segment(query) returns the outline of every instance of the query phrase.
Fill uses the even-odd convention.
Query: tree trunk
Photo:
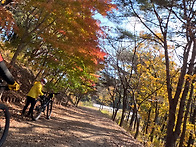
[[[192,134],[196,133],[195,132],[191,132],[193,133],[190,133],[189,138],[187,145],[187,147],[189,147],[193,146],[195,138],[195,136],[194,138]],[[191,118],[190,122],[193,124],[195,124],[196,118],[196,109],[194,103],[193,106],[194,104],[193,108],[194,106],[193,115],[192,114]],[[195,101],[194,102],[195,104]],[[194,130],[193,129],[193,131],[194,131]]]
[[[191,88],[191,89],[188,102],[186,108],[186,110],[184,118],[183,129],[181,134],[179,147],[183,147],[183,143],[185,135],[186,129],[186,125],[189,112],[190,106],[192,100],[193,92],[194,87],[192,83]]]
[[[121,116],[120,122],[119,126],[122,126],[124,120],[125,114],[125,107],[123,105],[123,108]]]
[[[115,119],[120,106],[120,99],[121,99],[120,97],[117,103],[116,108],[115,110],[113,107],[113,113],[112,118],[113,122]]]
[[[137,120],[136,132],[134,136],[135,140],[136,139],[139,133],[140,120],[140,118],[135,119]]]
[[[82,94],[79,94],[79,96],[76,96],[76,100],[75,105],[77,107],[79,103],[83,96]]]
[[[169,119],[167,127],[167,134],[165,147],[175,147],[174,134],[173,130],[175,121],[175,111],[176,111],[175,107],[172,107],[172,105],[170,105],[169,110]]]
[[[174,136],[175,141],[178,139],[181,132],[181,128],[184,112],[185,103],[190,87],[190,83],[189,79],[186,79],[185,85],[184,88],[180,101],[180,105],[178,114],[177,119],[176,127],[175,129]],[[190,66],[189,64],[187,75],[191,75],[189,76],[193,75],[194,69],[194,65],[196,53],[196,40],[195,38],[193,46],[193,50],[192,55],[190,61]]]
[[[129,126],[129,131],[133,130],[132,129],[133,124],[136,117],[137,111],[136,104],[134,104],[133,114],[132,115]]]
[[[11,61],[10,64],[10,65],[14,66],[15,63],[18,55],[19,55],[26,45],[23,43],[21,43],[18,47],[15,53],[14,52],[14,56],[13,56]]]
[[[131,111],[131,107],[130,109],[126,119],[128,123],[130,117]]]
[[[123,95],[124,93],[123,98],[123,108],[121,116],[121,118],[119,126],[122,126],[124,119],[127,105],[127,89],[124,88],[124,92]]]
[[[188,56],[187,52],[189,53],[189,51],[187,51],[186,54],[187,54],[184,58],[184,61],[180,77],[179,76],[179,80],[177,88],[175,95],[173,99],[171,98],[173,97],[169,96],[169,92],[168,91],[169,107],[169,120],[167,128],[167,134],[166,143],[166,147],[171,147],[175,146],[175,143],[179,136],[181,132],[181,126],[183,117],[185,101],[189,90],[190,85],[188,80],[186,80],[183,93],[180,100],[180,103],[178,115],[177,117],[175,116],[177,104],[178,104],[180,96],[180,92],[182,91],[182,87],[184,82],[184,77],[186,73],[187,62]],[[190,62],[190,66],[189,66],[187,74],[190,75],[192,75],[193,70],[194,66],[194,62],[196,53],[196,40],[194,40],[194,46],[193,44],[192,54]],[[187,50],[191,50],[190,49],[191,47],[191,43],[189,41]],[[174,130],[175,122],[175,117],[177,118],[177,122],[176,124],[175,131],[172,130]],[[169,90],[169,87],[168,88]]]
[[[156,104],[155,113],[154,124],[157,124],[158,114],[159,116],[158,106],[158,102],[156,100]],[[154,138],[154,133],[155,127],[153,125],[153,127],[150,134],[150,139],[152,143]]]
[[[162,124],[161,130],[160,128],[160,130],[162,134],[165,129],[166,123],[168,116],[168,114],[166,113],[163,119]],[[165,140],[165,136],[161,137],[163,136],[159,136],[160,137],[157,139],[161,140],[159,139],[164,140]]]
[[[148,127],[150,122],[150,118],[151,110],[153,109],[150,108],[148,112],[148,116],[147,120],[146,125],[145,133],[148,134]]]

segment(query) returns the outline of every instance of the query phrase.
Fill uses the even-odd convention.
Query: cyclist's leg
[[[35,98],[31,98],[31,107],[30,107],[28,115],[32,115],[31,116],[33,115],[33,110],[36,102]]]
[[[26,101],[26,103],[22,111],[22,115],[24,115],[25,112],[30,103],[31,99],[30,101],[30,97],[27,96]]]

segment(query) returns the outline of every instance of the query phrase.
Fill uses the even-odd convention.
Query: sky
[[[143,26],[145,25],[141,24],[137,18],[132,17],[126,18],[128,19],[120,24],[116,24],[107,19],[107,17],[103,17],[101,14],[97,13],[98,14],[95,14],[94,18],[100,20],[101,24],[99,25],[103,26],[116,27],[116,26],[126,29],[126,30],[131,32],[133,33],[134,31],[134,29],[137,34],[140,33],[138,32],[145,31],[146,33],[147,29]],[[181,55],[182,55],[182,49],[178,48],[180,49],[177,49],[173,50],[173,58],[176,62],[176,63],[180,65],[181,64],[179,58],[176,56]],[[176,28],[177,26],[179,30],[180,29],[179,26],[181,25],[173,24],[173,25],[171,23],[170,27],[171,25],[174,26],[171,28]],[[178,37],[179,38],[173,38],[179,41],[180,43],[181,39],[183,42],[183,39]],[[168,44],[173,45],[175,44],[173,43],[168,41]],[[156,30],[156,29],[157,28],[153,29]],[[184,43],[182,42],[181,42],[182,44]],[[159,30],[158,28],[157,31]]]

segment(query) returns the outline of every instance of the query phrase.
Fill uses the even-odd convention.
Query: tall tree
[[[99,47],[98,37],[104,37],[102,29],[99,25],[99,21],[95,20],[92,16],[96,13],[104,14],[115,6],[110,3],[110,0],[104,1],[68,1],[64,0],[56,1],[24,0],[26,1],[18,1],[17,4],[10,7],[9,12],[14,18],[13,24],[17,25],[17,29],[11,26],[7,35],[5,38],[8,45],[12,45],[11,49],[14,54],[10,64],[15,63],[19,55],[23,56],[22,60],[27,60],[29,65],[33,67],[36,71],[36,79],[40,76],[46,76],[57,85],[63,78],[70,78],[69,81],[74,80],[69,83],[84,83],[88,85],[96,79],[91,75],[104,66],[102,64],[105,54]],[[67,80],[62,80],[63,83],[67,84]],[[12,25],[7,20],[5,24]],[[5,15],[7,19],[9,18]]]
[[[97,40],[99,34],[100,36],[101,29],[98,25],[97,21],[92,17],[97,10],[100,14],[104,14],[114,6],[110,4],[109,5],[109,1],[97,2],[99,1],[63,1],[65,0],[57,1],[46,1],[32,0],[30,1],[24,1],[17,4],[12,11],[13,11],[14,17],[19,29],[14,31],[14,33],[11,39],[14,41],[15,39],[16,50],[12,59],[11,64],[14,64],[18,56],[22,51],[29,49],[29,45],[39,44],[44,42],[50,45],[54,48],[59,48],[66,53],[71,53],[76,55],[85,57],[96,62],[94,58],[100,57],[100,51]]]
[[[174,147],[179,136],[181,132],[181,128],[184,112],[184,107],[189,90],[190,86],[190,82],[185,78],[186,73],[191,76],[193,73],[194,64],[195,62],[196,48],[195,27],[195,0],[170,0],[172,1],[165,0],[161,1],[155,0],[150,1],[148,0],[136,0],[134,1],[130,0],[126,1],[122,1],[116,0],[118,4],[119,8],[122,12],[123,16],[136,16],[146,29],[149,34],[159,40],[157,43],[161,44],[165,55],[165,65],[167,89],[167,92],[169,104],[169,118],[167,128],[166,147]],[[177,84],[173,87],[172,83],[170,61],[169,57],[171,52],[168,47],[173,40],[176,48],[172,51],[175,52],[177,48],[183,52],[180,56],[182,56],[182,64],[178,64],[182,67],[179,75]],[[160,37],[156,33],[156,32],[162,33]],[[183,37],[183,42],[178,40],[182,40]],[[176,108],[179,107],[179,109]]]

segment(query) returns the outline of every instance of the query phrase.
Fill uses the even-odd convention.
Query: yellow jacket
[[[33,86],[30,90],[28,94],[26,95],[36,99],[39,95],[43,95],[42,90],[43,86],[42,86],[41,82],[35,82]]]

